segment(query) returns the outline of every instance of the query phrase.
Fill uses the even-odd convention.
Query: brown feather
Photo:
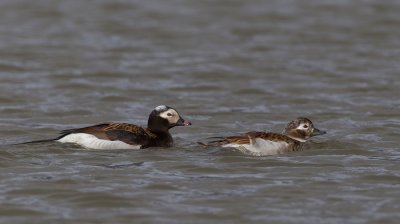
[[[256,141],[257,138],[263,139],[268,141],[279,142],[283,141],[287,143],[288,143],[288,147],[285,149],[281,149],[283,150],[279,153],[285,153],[293,151],[297,151],[302,150],[302,143],[289,137],[285,135],[276,133],[268,132],[257,132],[253,131],[255,132],[249,132],[239,136],[220,137],[220,139],[212,141],[207,144],[207,146],[221,146],[229,144],[235,144],[242,145],[251,144]]]
[[[220,143],[220,145],[229,144],[250,144],[251,141],[257,138],[260,138],[266,140],[278,142],[279,141],[284,141],[288,143],[292,143],[292,142],[296,141],[292,139],[291,138],[281,134],[268,132],[249,132],[239,136],[233,136],[225,137],[220,140],[214,141]]]
[[[103,123],[97,125],[74,129],[65,130],[60,133],[64,135],[75,133],[84,133],[93,135],[100,139],[113,141],[115,140],[119,140],[132,145],[138,144],[144,147],[149,144],[152,139],[154,140],[158,137],[149,130],[133,124],[123,123]]]
[[[61,131],[61,134],[64,135],[75,133],[85,133],[93,135],[100,139],[109,140],[111,140],[107,138],[105,131],[104,133],[104,128],[108,127],[111,123],[104,123],[96,125],[81,128],[73,129],[69,129]]]

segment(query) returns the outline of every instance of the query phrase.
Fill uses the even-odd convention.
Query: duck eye
[[[167,113],[167,117],[168,115],[169,117],[173,115],[171,113]]]
[[[308,125],[305,124],[303,127],[304,128],[308,128]]]

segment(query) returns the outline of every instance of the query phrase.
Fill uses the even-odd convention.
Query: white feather
[[[305,142],[308,140],[304,139],[298,138],[290,136],[287,137],[289,137],[300,142]]]
[[[240,150],[246,152],[248,152],[255,155],[259,155],[263,156],[280,154],[288,148],[289,144],[283,141],[279,142],[272,141],[259,138],[258,138],[251,140],[250,144],[234,144],[234,143],[222,145],[222,147],[232,147]]]
[[[161,105],[157,106],[154,110],[159,111],[163,111],[167,109],[167,106],[163,105]]]
[[[112,141],[100,139],[93,135],[84,133],[73,133],[75,134],[70,134],[56,141],[63,143],[74,143],[82,146],[89,149],[140,149],[141,145],[131,145],[118,140],[116,141]]]
[[[177,123],[180,118],[179,114],[173,109],[168,109],[168,110],[161,113],[160,114],[159,116],[167,120],[170,124],[174,124]],[[169,114],[171,115],[168,115]]]

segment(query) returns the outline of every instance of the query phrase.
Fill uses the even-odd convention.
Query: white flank
[[[226,144],[221,147],[232,147],[240,150],[246,153],[249,153],[253,155],[265,156],[270,155],[274,155],[279,154],[285,151],[289,145],[288,143],[281,141],[283,142],[278,142],[266,140],[258,138],[256,138],[249,144]]]
[[[70,134],[56,141],[63,143],[74,143],[82,146],[89,149],[106,149],[104,150],[111,149],[140,149],[141,145],[130,145],[121,141],[115,141],[103,140],[98,138],[93,135],[84,133],[73,133],[75,134]]]

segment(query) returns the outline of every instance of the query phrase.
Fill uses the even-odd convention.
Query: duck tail
[[[66,133],[64,134],[63,134],[56,138],[50,139],[45,139],[39,140],[29,141],[20,143],[12,144],[15,145],[19,145],[30,144],[45,143],[49,142],[56,141],[64,137],[70,133]]]
[[[209,141],[206,143],[200,142],[196,142],[200,145],[204,147],[216,147],[221,145],[225,143],[225,138],[221,137],[210,137],[206,139],[211,140],[213,141]]]
[[[13,145],[17,145],[30,144],[42,143],[51,142],[56,140],[58,139],[44,139],[42,140],[38,140],[25,142],[13,144]]]
[[[204,147],[205,148],[211,146],[209,144],[201,142],[197,142],[198,145],[199,143],[199,145]]]

